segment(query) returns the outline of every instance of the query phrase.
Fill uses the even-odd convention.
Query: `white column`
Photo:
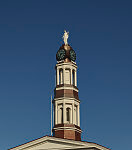
[[[75,118],[74,111],[74,103],[72,103],[72,123],[75,124],[75,121],[74,116]]]
[[[55,103],[55,126],[57,123],[58,117],[57,114],[58,116],[57,109],[57,103],[55,101],[54,105]]]
[[[73,81],[72,76],[72,67],[70,70],[71,77],[71,81],[70,79],[71,86],[73,83],[72,79]]]
[[[65,102],[63,102],[63,123],[66,123],[66,109]]]
[[[72,108],[70,108],[70,123],[72,124],[73,117],[72,114]]]
[[[77,86],[77,71],[75,69],[75,86]]]
[[[63,82],[65,85],[65,68],[63,68]]]
[[[57,67],[57,79],[56,77],[57,81],[57,85],[59,85],[59,69]]]
[[[57,74],[56,72],[55,75],[55,87],[57,84],[57,78],[56,80],[57,76],[56,74]]]
[[[77,111],[78,117],[78,121],[77,119],[78,123],[78,126],[80,126],[80,105],[78,104]]]

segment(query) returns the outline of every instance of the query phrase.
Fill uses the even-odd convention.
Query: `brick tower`
[[[63,138],[75,140],[81,140],[81,132],[82,132],[80,128],[80,101],[78,96],[77,79],[77,66],[75,61],[76,59],[76,54],[75,52],[69,44],[67,43],[68,33],[65,31],[63,38],[64,38],[64,44],[61,46],[56,55],[57,63],[55,68],[56,70],[56,86],[54,92],[54,98],[53,102],[54,108],[54,119],[53,136],[61,138]]]

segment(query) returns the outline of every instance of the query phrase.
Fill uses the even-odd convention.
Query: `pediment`
[[[70,140],[58,138],[46,136],[41,138],[40,138],[27,143],[21,145],[10,149],[8,150],[111,150],[95,143],[91,143],[79,141]]]

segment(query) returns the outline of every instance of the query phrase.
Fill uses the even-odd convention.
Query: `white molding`
[[[64,87],[57,87],[54,89],[59,90],[64,89],[73,90],[77,92],[79,92],[79,90],[74,87],[66,86],[62,86]]]
[[[73,104],[72,103],[72,101],[75,101],[80,104],[80,100],[79,100],[75,98],[63,97],[59,98],[54,98],[53,101],[62,101],[62,102],[64,101],[68,101],[69,99],[69,103]]]
[[[57,62],[56,67],[59,68],[63,66],[64,66],[64,68],[68,66],[71,66],[76,68],[77,70],[77,65],[73,63],[58,63]]]
[[[111,150],[107,148],[102,146],[103,145],[99,145],[95,143],[88,142],[78,141],[65,139],[53,137],[45,136],[46,137],[42,137],[32,141],[16,147],[9,149],[10,150],[40,150],[39,146],[41,145],[42,146],[41,150],[45,150],[49,149],[51,150],[55,149],[62,150],[71,149],[75,150],[81,148],[79,149],[86,148],[98,148],[100,150]],[[50,145],[48,146],[50,147],[46,147],[46,144]],[[57,147],[56,148],[56,143],[59,146]],[[54,147],[53,149],[53,145],[54,143]],[[52,147],[50,146],[51,144],[52,146]]]
[[[80,133],[82,133],[82,130],[79,129],[74,127],[55,127],[57,128],[53,128],[53,130],[72,130],[76,131]]]

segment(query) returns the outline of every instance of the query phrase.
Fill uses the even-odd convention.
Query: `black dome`
[[[57,52],[56,57],[57,61],[59,61],[67,59],[70,61],[72,60],[73,61],[77,60],[76,59],[76,53],[75,52],[70,45],[67,45],[63,44],[59,49]]]

